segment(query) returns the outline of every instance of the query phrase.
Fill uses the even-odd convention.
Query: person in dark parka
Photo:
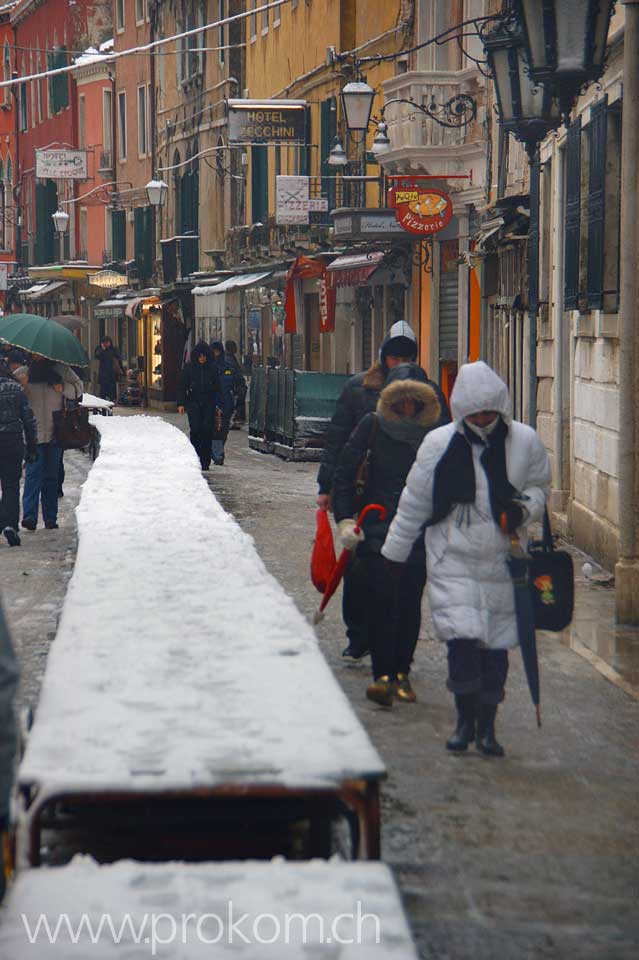
[[[100,395],[103,399],[107,399],[116,402],[117,398],[117,381],[122,372],[121,360],[120,355],[109,336],[105,336],[94,352],[94,357],[99,361],[98,378],[100,389]]]
[[[214,463],[220,466],[224,464],[224,448],[230,427],[230,423],[235,409],[238,398],[242,393],[246,397],[246,385],[236,362],[232,362],[227,358],[223,343],[219,341],[211,341],[211,349],[220,382],[220,398],[221,419],[219,415],[213,434],[212,455]]]
[[[394,698],[410,702],[416,699],[409,680],[409,673],[420,626],[422,594],[426,578],[426,565],[423,538],[417,538],[401,580],[393,580],[380,552],[395,514],[406,479],[425,435],[438,424],[441,416],[441,405],[423,370],[416,364],[401,364],[390,371],[386,385],[380,395],[375,413],[367,414],[353,431],[343,450],[334,476],[333,499],[335,517],[345,549],[357,549],[357,558],[364,573],[363,608],[367,617],[367,632],[372,656],[373,682],[367,689],[368,698],[386,706],[391,706]],[[383,520],[374,512],[366,517],[359,535],[354,532],[354,505],[358,469],[368,451],[370,456],[367,481],[362,505],[373,503],[385,506],[387,513]]]
[[[0,483],[2,494],[0,505],[0,528],[10,546],[19,546],[21,541],[18,533],[19,523],[19,509],[20,479],[22,471],[22,463],[26,448],[26,456],[29,461],[35,460],[37,453],[37,431],[36,420],[25,393],[4,361],[0,361]]]
[[[231,340],[227,340],[224,344],[225,354],[227,362],[232,366],[236,373],[236,379],[237,393],[234,413],[231,424],[231,429],[240,429],[241,425],[246,419],[246,397],[248,389],[241,367],[237,358],[237,345],[235,341]]]
[[[336,408],[327,432],[317,479],[319,489],[317,503],[320,508],[328,510],[335,470],[344,445],[354,429],[365,415],[375,411],[380,394],[392,369],[401,363],[415,362],[417,357],[417,342],[415,334],[409,324],[399,320],[391,328],[380,349],[379,359],[368,371],[356,375],[348,381],[337,402]],[[349,644],[342,653],[344,657],[359,659],[369,650],[369,644],[366,632],[361,588],[358,565],[353,563],[344,577],[342,612]],[[441,410],[438,426],[451,421],[447,403],[438,385],[427,378],[427,383],[435,392],[439,401]]]
[[[221,402],[221,392],[218,372],[209,346],[204,342],[198,342],[191,352],[190,359],[180,374],[177,390],[177,404],[179,413],[188,415],[191,441],[198,455],[203,470],[208,470],[210,466],[212,441],[216,408]]]

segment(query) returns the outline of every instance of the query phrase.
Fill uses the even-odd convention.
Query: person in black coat
[[[94,357],[99,361],[98,380],[101,398],[117,402],[117,381],[122,372],[121,358],[110,337],[106,335],[94,352]]]
[[[191,352],[190,360],[185,366],[180,375],[177,388],[177,404],[179,413],[188,415],[191,441],[198,455],[203,470],[208,470],[210,466],[213,434],[216,408],[221,405],[221,392],[218,372],[209,346],[204,342],[198,342]]]
[[[412,703],[416,698],[409,679],[410,667],[418,637],[421,614],[421,599],[426,578],[424,538],[418,537],[400,580],[393,576],[381,553],[388,529],[397,509],[406,478],[414,462],[420,445],[427,433],[441,422],[441,402],[424,372],[416,363],[399,365],[391,370],[378,400],[376,412],[364,416],[345,445],[334,475],[333,506],[344,549],[356,549],[356,559],[362,572],[362,600],[372,658],[373,682],[367,689],[368,698],[385,706],[392,706],[394,697]],[[372,502],[386,507],[386,516],[382,521],[376,512],[367,515],[359,534],[355,533],[355,515],[356,484],[360,464],[369,456],[367,480],[359,509]]]
[[[343,448],[353,430],[365,415],[374,411],[391,370],[401,363],[415,362],[417,357],[417,341],[410,324],[399,320],[391,328],[380,349],[379,360],[367,371],[350,378],[337,402],[336,408],[327,432],[317,479],[319,490],[316,504],[322,509],[329,509],[334,473]],[[343,599],[343,617],[346,627],[348,645],[343,652],[344,657],[359,659],[368,652],[369,646],[363,613],[362,593],[358,567],[355,563],[348,570],[344,578]],[[439,401],[441,410],[438,426],[450,422],[450,415],[446,401],[438,385],[431,381],[424,372],[428,384],[435,392]]]
[[[237,358],[237,344],[232,340],[227,340],[224,344],[225,354],[227,362],[232,366],[236,373],[236,380],[237,394],[234,413],[231,424],[231,429],[240,429],[242,424],[246,419],[246,397],[248,389],[241,367]]]
[[[20,546],[19,527],[19,496],[23,457],[30,461],[35,460],[37,455],[37,430],[36,421],[24,390],[16,380],[5,362],[0,360],[0,483],[2,494],[0,505],[0,528],[10,546]]]
[[[213,436],[212,454],[214,463],[220,466],[224,464],[224,448],[230,427],[230,423],[240,395],[246,396],[246,385],[236,360],[232,362],[227,356],[222,341],[211,341],[211,350],[220,382],[220,400],[221,416],[215,426]]]

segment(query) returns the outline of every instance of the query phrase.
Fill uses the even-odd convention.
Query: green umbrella
[[[0,319],[0,337],[12,345],[32,353],[39,354],[49,359],[72,365],[83,366],[89,365],[87,355],[76,336],[60,324],[50,319],[30,314],[10,314]]]

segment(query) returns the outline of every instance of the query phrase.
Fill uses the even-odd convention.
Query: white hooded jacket
[[[476,495],[474,505],[457,505],[442,521],[427,529],[426,538],[429,601],[436,635],[442,642],[458,638],[475,638],[488,648],[509,648],[518,644],[512,580],[506,563],[510,550],[509,538],[501,532],[492,515],[487,477],[480,460],[483,449],[482,444],[470,444],[475,475]],[[527,514],[525,523],[541,520],[550,482],[550,466],[545,448],[533,428],[511,419],[508,389],[490,367],[481,361],[461,366],[451,397],[452,422],[429,433],[422,444],[406,482],[396,515],[389,530],[382,552],[390,561],[405,562],[421,529],[432,515],[435,470],[456,431],[463,432],[463,418],[489,409],[500,413],[509,428],[505,446],[508,479],[523,501]],[[526,538],[525,527],[518,532],[523,542]]]

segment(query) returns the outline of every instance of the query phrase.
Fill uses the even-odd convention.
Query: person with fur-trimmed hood
[[[317,479],[319,490],[316,504],[322,509],[329,509],[334,473],[343,448],[351,433],[364,416],[375,411],[380,394],[386,383],[390,371],[399,364],[416,362],[417,355],[417,339],[410,325],[403,320],[393,324],[380,349],[378,361],[366,371],[352,377],[345,386],[337,402],[334,414],[327,432]],[[345,574],[343,588],[343,617],[346,627],[348,645],[342,655],[349,658],[358,659],[368,652],[369,646],[364,624],[363,603],[360,593],[357,565],[352,565]],[[447,403],[438,385],[427,379],[428,383],[437,395],[441,408],[439,425],[450,421]]]
[[[508,649],[519,644],[513,585],[507,562],[510,552],[510,535],[516,532],[525,545],[527,525],[542,519],[550,482],[550,468],[547,453],[534,428],[512,419],[508,387],[489,366],[481,361],[461,366],[451,397],[454,422],[430,433],[420,448],[381,553],[393,564],[405,564],[425,524],[428,571],[428,593],[435,635],[448,645],[448,689],[454,694],[458,715],[457,728],[446,744],[448,751],[463,753],[474,739],[479,752],[492,757],[505,755],[495,736],[495,720],[499,703],[503,700],[508,669]]]
[[[402,577],[393,581],[380,552],[399,502],[404,483],[425,435],[441,421],[441,405],[437,393],[420,367],[414,363],[399,364],[391,370],[377,402],[376,412],[365,415],[353,432],[343,449],[334,477],[333,492],[333,507],[344,549],[357,550],[357,558],[363,571],[362,608],[366,616],[366,628],[372,656],[373,681],[367,689],[367,698],[386,706],[392,706],[394,698],[408,702],[417,700],[408,678],[420,627],[422,595],[426,577],[425,548],[421,537],[413,547]],[[371,502],[386,507],[386,517],[382,520],[377,512],[367,515],[358,535],[354,529],[356,485],[359,466],[368,454],[368,474],[360,508]]]

